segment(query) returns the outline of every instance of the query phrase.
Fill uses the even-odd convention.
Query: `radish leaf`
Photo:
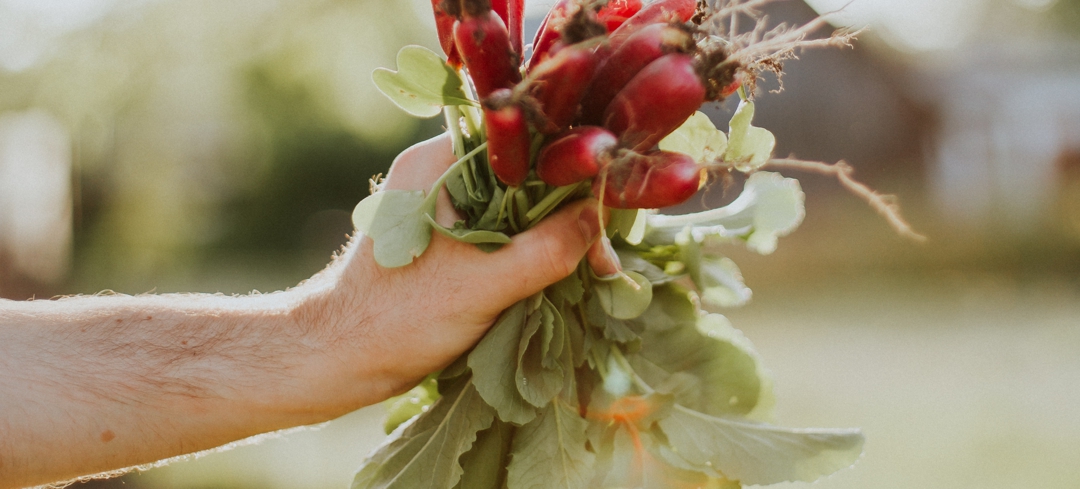
[[[423,191],[382,190],[362,200],[355,208],[352,217],[355,228],[374,241],[374,256],[377,263],[383,267],[392,268],[407,265],[426,250],[431,238],[431,226],[426,216],[435,214],[434,202],[428,202]]]
[[[528,315],[527,310],[527,299],[504,311],[494,325],[469,355],[468,364],[474,373],[473,380],[477,390],[486,403],[493,407],[501,420],[519,425],[527,423],[536,416],[535,409],[522,398],[516,386],[516,369],[519,347]]]
[[[515,381],[520,396],[535,407],[540,408],[547,406],[563,387],[564,371],[558,357],[562,352],[565,340],[565,326],[561,317],[549,301],[545,298],[537,309],[528,315],[518,348],[517,365]],[[556,345],[553,353],[552,345]]]
[[[432,406],[430,410],[402,428],[397,437],[376,451],[357,474],[352,485],[352,489],[397,488],[413,488],[450,489],[458,482],[463,471],[457,459],[472,446],[478,432],[489,427],[495,415],[476,392],[470,380],[462,378],[456,381],[446,394]]]
[[[446,63],[438,54],[424,47],[412,45],[403,47],[397,54],[397,72],[384,68],[377,68],[372,75],[372,79],[378,89],[396,105],[408,113],[417,117],[430,118],[440,114],[444,106],[453,105],[477,105],[468,99],[462,88],[462,80]]]
[[[645,382],[660,392],[674,395],[677,403],[711,415],[743,415],[755,409],[767,383],[763,381],[756,357],[744,348],[746,344],[733,342],[734,332],[727,336],[703,334],[699,326],[701,319],[684,291],[670,285],[656,290],[657,306],[652,307],[633,322],[644,328],[641,334],[641,350],[628,356],[629,362]]]
[[[802,221],[805,214],[804,205],[805,197],[797,180],[783,177],[777,173],[765,172],[756,172],[749,177],[742,193],[730,205],[702,212],[679,215],[649,215],[645,241],[653,245],[673,244],[680,233],[688,232],[695,241],[701,242],[707,238],[734,239],[745,239],[748,248],[761,254],[768,254],[775,251],[778,238],[792,232]]]
[[[587,487],[596,455],[586,449],[586,433],[587,423],[576,411],[569,408],[562,402],[552,402],[532,422],[521,427],[515,435],[508,475],[508,487],[519,489],[582,489]]]
[[[755,103],[743,100],[730,120],[730,131],[727,148],[724,154],[724,160],[733,165],[735,169],[744,172],[749,172],[759,169],[770,159],[776,143],[774,135],[768,130],[750,125],[755,111]]]
[[[617,276],[609,278],[596,278],[593,283],[593,290],[603,309],[610,316],[619,319],[632,319],[638,317],[649,305],[652,299],[652,284],[642,275],[633,271],[624,271],[625,276]]]
[[[510,237],[505,234],[500,232],[470,229],[464,226],[464,221],[458,221],[453,228],[448,228],[440,225],[433,220],[430,215],[425,214],[426,219],[433,228],[441,234],[457,241],[473,244],[507,244],[511,242]]]
[[[677,129],[660,141],[659,146],[661,150],[679,152],[690,156],[699,163],[708,164],[720,160],[728,146],[727,136],[715,126],[707,115],[699,111],[693,115]]]
[[[709,416],[677,404],[671,415],[657,422],[679,457],[706,473],[711,473],[752,485],[761,485],[792,481],[811,482],[855,463],[862,453],[863,437],[858,430],[802,429],[790,429],[732,419]]]

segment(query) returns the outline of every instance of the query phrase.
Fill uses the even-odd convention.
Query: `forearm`
[[[321,338],[311,336],[307,316],[319,291],[304,288],[263,296],[233,297],[197,295],[82,297],[54,301],[0,302],[0,487],[22,487],[143,463],[206,449],[263,432],[326,420],[330,415],[310,390],[315,389],[312,357],[318,357]]]

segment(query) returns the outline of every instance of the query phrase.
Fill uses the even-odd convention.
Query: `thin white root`
[[[880,194],[853,178],[854,169],[843,160],[833,164],[787,158],[788,159],[771,159],[765,167],[780,169],[789,169],[808,172],[826,176],[834,176],[848,190],[865,201],[890,224],[899,235],[920,243],[926,242],[928,238],[914,230],[910,224],[903,218],[895,196]]]

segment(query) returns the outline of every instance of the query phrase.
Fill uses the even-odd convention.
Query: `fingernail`
[[[578,224],[582,234],[586,242],[592,242],[601,232],[597,211],[594,205],[586,205],[579,214],[578,220]]]
[[[609,278],[618,275],[622,270],[621,262],[612,245],[610,239],[606,236],[602,236],[599,241],[592,246],[587,254],[587,260],[594,273],[599,277],[604,278]]]

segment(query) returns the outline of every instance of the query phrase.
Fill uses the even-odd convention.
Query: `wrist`
[[[377,403],[408,389],[412,384],[393,368],[398,363],[383,345],[386,339],[379,326],[385,315],[380,313],[379,301],[372,302],[379,279],[384,270],[379,268],[362,249],[365,240],[355,237],[327,269],[293,290],[298,294],[297,306],[290,313],[293,322],[303,331],[306,345],[303,375],[311,388],[301,401],[310,404],[312,409],[326,419],[331,419],[365,406]]]

